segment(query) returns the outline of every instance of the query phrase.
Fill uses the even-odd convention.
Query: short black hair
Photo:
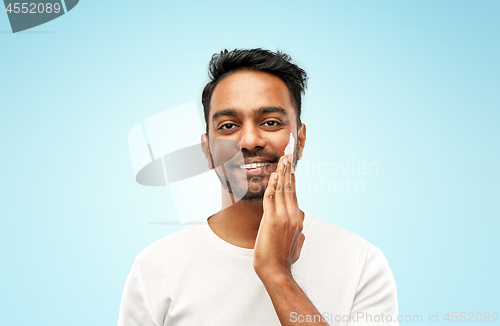
[[[209,64],[208,70],[210,81],[205,87],[202,94],[202,101],[206,124],[206,132],[208,136],[209,122],[210,103],[213,91],[218,83],[224,78],[237,71],[244,70],[252,70],[266,72],[275,75],[285,82],[291,95],[291,101],[296,111],[297,119],[297,126],[301,126],[301,97],[304,93],[307,86],[307,76],[306,72],[294,63],[289,55],[280,51],[274,52],[260,48],[254,49],[236,49],[231,51],[225,50],[213,55]]]

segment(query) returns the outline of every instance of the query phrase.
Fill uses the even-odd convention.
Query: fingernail
[[[278,177],[277,173],[275,172],[273,172],[274,178],[277,179]]]
[[[287,156],[284,156],[283,163],[283,164],[286,168],[287,162]]]

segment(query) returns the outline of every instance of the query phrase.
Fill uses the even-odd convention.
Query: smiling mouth
[[[264,163],[251,163],[239,165],[237,166],[241,169],[249,170],[258,168],[267,166],[272,164],[272,162],[268,162]]]

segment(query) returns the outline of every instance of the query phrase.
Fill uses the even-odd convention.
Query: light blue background
[[[307,126],[305,158],[329,164],[377,163],[378,175],[326,175],[327,180],[361,180],[367,188],[362,192],[331,192],[301,193],[300,205],[315,216],[359,234],[384,251],[397,282],[401,315],[439,313],[440,321],[446,312],[500,312],[499,297],[499,148],[500,3],[496,1],[310,1],[186,2],[160,1],[132,2],[116,1],[81,1],[69,14],[23,33],[11,34],[6,12],[0,15],[0,147],[1,151],[0,228],[1,262],[0,325],[116,325],[122,289],[136,255],[149,244],[184,227],[151,223],[177,219],[173,201],[168,188],[147,188],[134,182],[126,135],[135,124],[159,111],[194,100],[200,102],[201,89],[208,80],[206,68],[212,54],[222,49],[261,47],[284,50],[310,74],[309,88],[303,101],[303,121]],[[308,174],[303,180],[320,180],[321,175]],[[178,123],[190,128],[190,116]]]

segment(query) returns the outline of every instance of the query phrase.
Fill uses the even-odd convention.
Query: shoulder
[[[328,283],[331,288],[348,289],[353,296],[352,299],[356,304],[353,308],[362,310],[368,307],[377,311],[397,311],[397,301],[395,281],[387,260],[380,249],[355,233],[321,220],[309,214],[308,219],[304,221],[305,239],[298,267],[306,279],[313,275],[319,279],[323,276],[322,283]]]
[[[322,248],[321,251],[328,252],[333,252],[337,255],[344,256],[348,258],[358,257],[359,259],[366,258],[368,253],[371,251],[380,251],[379,249],[354,232],[351,232],[345,229],[322,220],[308,213],[309,215],[308,227],[306,232],[306,241],[312,246],[316,248]]]
[[[367,241],[359,235],[342,228],[321,220],[309,214],[310,219],[303,250],[305,249],[309,254],[317,259],[335,262],[335,264],[341,263],[345,268],[349,267],[361,273],[366,277],[370,277],[370,275],[383,272],[391,274],[388,262],[381,249]]]
[[[145,269],[154,269],[160,265],[170,264],[172,262],[179,262],[184,257],[188,257],[190,251],[195,251],[200,241],[199,230],[201,223],[198,222],[178,232],[166,236],[149,245],[145,248],[137,255],[135,260],[139,266]]]
[[[394,278],[387,259],[380,248],[369,242],[357,234],[314,217],[313,218],[311,237],[318,239],[318,246],[321,245],[325,252],[331,252],[337,262],[352,262],[356,269],[360,274],[359,289],[363,288],[368,283],[372,283],[376,280],[385,284],[389,287],[389,283],[394,283]],[[317,241],[313,239],[312,242]]]

